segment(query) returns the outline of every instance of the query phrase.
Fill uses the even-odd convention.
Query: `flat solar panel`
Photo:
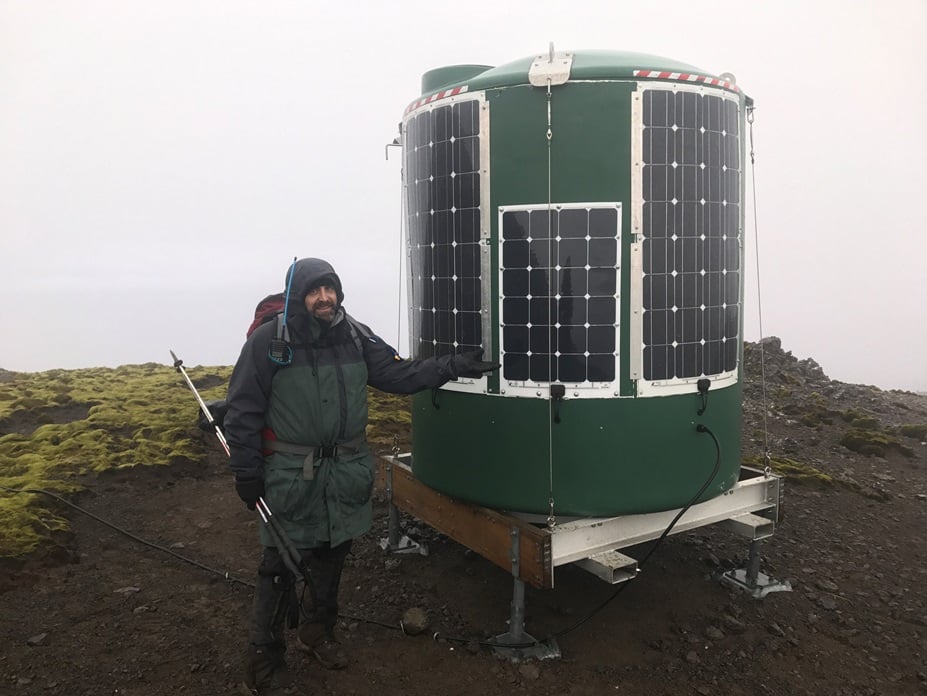
[[[613,382],[617,376],[616,352],[619,234],[619,213],[616,204],[586,205],[576,204],[505,210],[501,213],[502,377],[508,381],[542,383],[559,382],[575,384]]]
[[[643,378],[650,381],[692,378],[723,373],[736,369],[739,342],[741,269],[740,218],[741,164],[738,102],[718,96],[691,91],[650,89],[643,92],[642,171],[643,219],[642,241],[643,289]]]
[[[411,256],[412,284],[412,352],[417,357],[448,354],[482,347],[480,223],[480,101],[473,99],[427,109],[409,118],[405,125],[405,176],[407,184],[406,214]]]

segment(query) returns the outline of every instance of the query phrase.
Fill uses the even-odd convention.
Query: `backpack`
[[[283,312],[285,305],[285,296],[282,292],[269,295],[264,298],[257,304],[254,314],[254,318],[246,333],[246,338],[250,336],[259,326],[271,320],[277,315]]]

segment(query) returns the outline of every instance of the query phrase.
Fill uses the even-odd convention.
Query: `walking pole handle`
[[[224,436],[219,426],[213,418],[211,413],[184,369],[182,360],[177,357],[173,350],[169,350],[174,361],[173,366],[183,377],[187,385],[194,395],[208,423],[213,427],[218,438],[226,454],[230,456],[230,449]]]

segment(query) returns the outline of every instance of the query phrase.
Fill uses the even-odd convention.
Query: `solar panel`
[[[411,255],[412,293],[412,353],[421,358],[473,349],[483,346],[481,269],[480,178],[480,100],[470,99],[423,110],[406,120],[404,142],[407,228]]]
[[[583,385],[610,383],[616,380],[617,362],[618,289],[620,204],[611,203],[530,206],[502,208],[500,218],[500,271],[502,330],[502,377],[510,383],[538,384],[556,382]]]
[[[740,210],[741,166],[738,102],[723,97],[694,91],[651,89],[643,91],[642,176],[643,209],[641,246],[643,279],[642,304],[643,379],[651,381],[683,379],[722,374],[736,369],[739,343],[741,270]]]

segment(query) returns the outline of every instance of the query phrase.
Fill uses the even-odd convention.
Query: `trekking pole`
[[[312,588],[307,571],[302,563],[302,559],[300,553],[274,516],[263,497],[259,497],[256,505],[256,509],[265,525],[276,547],[281,553],[284,563],[292,574],[297,578],[302,577],[308,587]],[[220,427],[213,418],[208,408],[190,379],[183,367],[182,361],[170,349],[170,353],[174,361],[173,366],[182,374],[188,386],[196,398],[202,411],[208,422],[213,428],[227,455],[230,456],[230,449]]]
[[[313,607],[317,606],[317,598],[314,584],[312,583],[309,569],[301,554],[273,514],[263,497],[258,497],[256,504],[256,509],[262,519],[274,545],[278,550],[285,566],[293,576],[296,581],[302,579],[304,583],[304,588],[309,591],[310,600]],[[300,611],[305,612],[305,606],[300,603]]]
[[[267,528],[277,548],[280,552],[284,563],[290,572],[297,578],[301,577],[309,588],[313,587],[309,577],[308,571],[304,566],[301,555],[278,521],[274,516],[263,497],[258,497],[256,508]]]
[[[303,562],[299,550],[275,517],[266,501],[262,497],[257,499],[255,507],[280,554],[283,558],[283,563],[295,578],[302,578],[308,588],[314,604],[315,599],[313,585],[309,578],[309,570]],[[232,453],[219,425],[215,420],[187,373],[183,368],[183,360],[174,355],[174,351],[170,351],[176,369],[183,376],[200,406],[206,419],[213,428],[227,456],[231,457]]]
[[[230,456],[230,450],[226,440],[219,426],[215,421],[211,413],[184,369],[182,361],[170,349],[170,353],[174,361],[173,365],[176,370],[181,373],[188,386],[195,396],[202,411],[207,421],[213,428],[223,448],[228,456]]]

